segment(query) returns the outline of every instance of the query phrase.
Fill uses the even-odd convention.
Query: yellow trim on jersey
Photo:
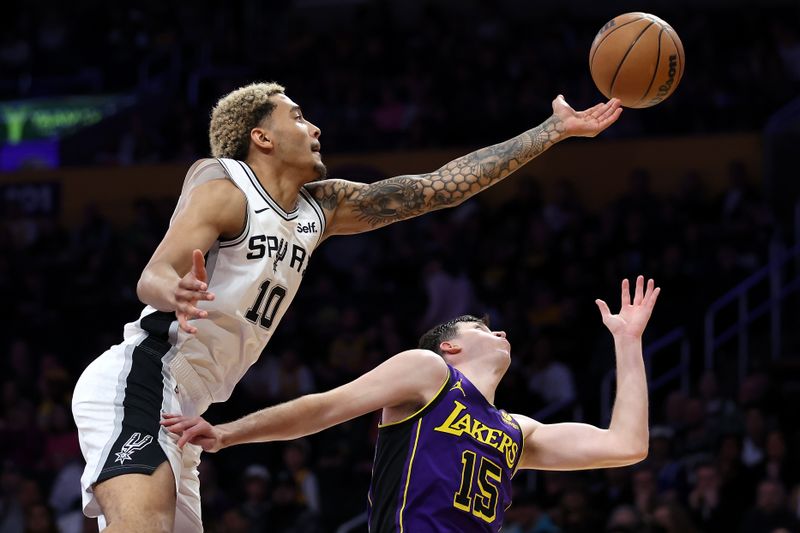
[[[519,430],[521,438],[520,441],[520,448],[516,463],[510,477],[512,480],[518,471],[520,463],[523,456],[525,443],[525,435],[521,428],[520,422],[515,419],[515,421],[519,427],[518,432]],[[509,412],[509,416],[514,417]]]
[[[451,372],[449,366],[447,368],[447,375],[442,385],[435,395],[421,408],[412,414],[402,420],[385,424],[379,423],[378,426],[379,429],[404,423],[410,420],[425,410],[431,403],[437,399],[449,381]]]
[[[405,489],[404,487],[403,503],[400,510],[399,517],[400,532],[403,533],[403,512],[406,504],[408,488],[410,484],[410,478],[420,433],[422,418],[420,418],[417,425],[417,429],[411,457],[409,463],[406,482]]]

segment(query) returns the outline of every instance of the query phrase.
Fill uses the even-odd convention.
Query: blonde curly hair
[[[284,93],[285,88],[274,82],[262,82],[248,85],[235,90],[221,98],[212,110],[209,131],[209,137],[212,156],[216,158],[227,158],[243,160],[248,156],[250,138],[250,131],[270,115],[276,105],[269,100],[272,95]]]

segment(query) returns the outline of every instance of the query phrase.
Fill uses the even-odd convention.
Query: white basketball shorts
[[[174,532],[179,533],[194,533],[202,531],[198,469],[201,447],[187,444],[182,450],[176,446],[177,438],[159,424],[162,412],[196,414],[194,407],[182,408],[180,390],[167,362],[174,356],[174,346],[156,336],[142,333],[108,350],[90,364],[79,378],[73,395],[72,408],[79,435],[80,447],[87,463],[81,480],[84,515],[97,518],[101,529],[106,526],[102,511],[93,493],[93,486],[97,483],[116,476],[131,473],[151,474],[163,461],[169,461],[176,481],[176,514]]]

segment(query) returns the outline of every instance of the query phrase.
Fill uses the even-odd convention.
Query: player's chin
[[[321,162],[316,162],[313,168],[316,176],[315,180],[321,180],[327,178],[327,167]]]
[[[510,366],[511,362],[511,359],[510,352],[505,352],[499,359],[498,363],[498,367],[502,368],[503,372],[507,371]]]

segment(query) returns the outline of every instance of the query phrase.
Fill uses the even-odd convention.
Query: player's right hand
[[[218,452],[221,448],[221,434],[216,428],[201,417],[185,417],[185,416],[162,413],[162,419],[160,424],[165,427],[171,432],[179,436],[177,444],[179,448],[183,448],[185,444],[189,443],[201,446],[204,451],[209,452]]]
[[[607,102],[598,104],[583,111],[575,111],[566,101],[562,95],[558,96],[552,103],[554,115],[560,119],[564,129],[564,133],[568,136],[594,137],[614,123],[622,113],[621,101],[614,97]]]
[[[612,314],[604,301],[599,299],[596,301],[604,323],[615,338],[641,338],[645,328],[649,320],[661,289],[656,287],[653,279],[649,279],[645,288],[644,276],[639,275],[636,281],[633,300],[631,298],[628,279],[624,279],[621,284],[621,308],[618,314]]]
[[[207,277],[202,250],[195,249],[193,253],[191,270],[180,280],[174,293],[175,303],[175,312],[181,329],[191,334],[197,333],[197,329],[188,322],[192,319],[207,318],[208,312],[197,308],[197,302],[204,300],[210,301],[215,299],[215,294],[208,292]]]

